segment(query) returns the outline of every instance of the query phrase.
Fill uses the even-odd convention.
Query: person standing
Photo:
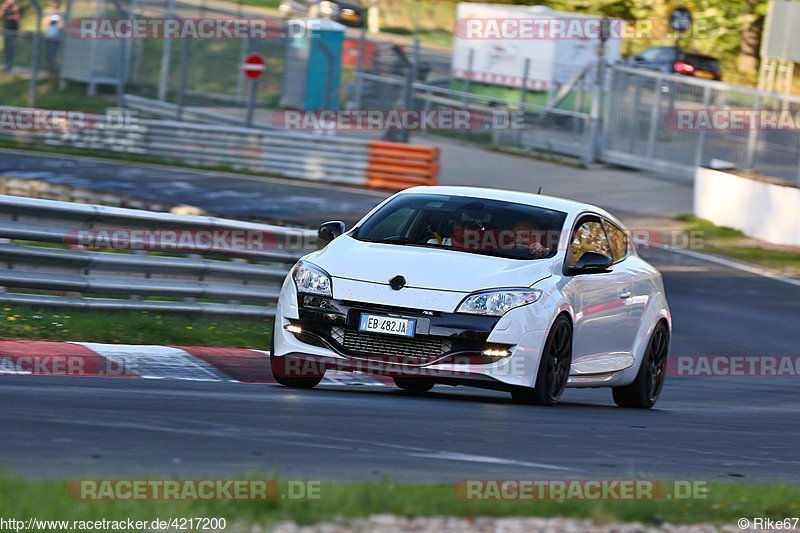
[[[0,18],[3,22],[4,38],[5,58],[6,62],[5,69],[8,73],[12,70],[14,57],[16,39],[21,19],[21,11],[19,6],[15,0],[5,0],[0,8]]]
[[[56,0],[44,16],[46,48],[46,58],[48,69],[51,75],[56,74],[56,61],[58,49],[60,42],[63,25],[63,17],[60,6],[60,2]]]

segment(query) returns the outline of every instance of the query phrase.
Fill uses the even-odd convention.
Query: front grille
[[[449,339],[432,337],[401,338],[365,333],[334,327],[331,331],[333,339],[340,343],[350,355],[368,359],[385,361],[389,360],[403,364],[424,364],[432,362],[452,350],[452,343]]]

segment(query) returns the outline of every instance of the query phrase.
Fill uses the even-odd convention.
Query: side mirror
[[[588,274],[594,274],[606,272],[611,266],[614,260],[608,255],[596,252],[585,252],[579,259],[575,265],[569,269],[569,274],[573,275]]]
[[[343,221],[330,221],[322,224],[319,229],[317,235],[319,240],[326,242],[330,242],[344,233],[346,227]]]

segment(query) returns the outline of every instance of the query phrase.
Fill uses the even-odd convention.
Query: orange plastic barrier
[[[368,153],[367,186],[373,188],[400,190],[410,187],[421,185],[434,185],[438,184],[439,164],[439,149],[434,147],[382,141],[370,141]]]

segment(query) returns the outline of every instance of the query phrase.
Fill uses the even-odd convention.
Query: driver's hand
[[[540,256],[547,255],[550,250],[538,242],[534,242],[530,244],[529,249],[531,254],[536,256]]]

